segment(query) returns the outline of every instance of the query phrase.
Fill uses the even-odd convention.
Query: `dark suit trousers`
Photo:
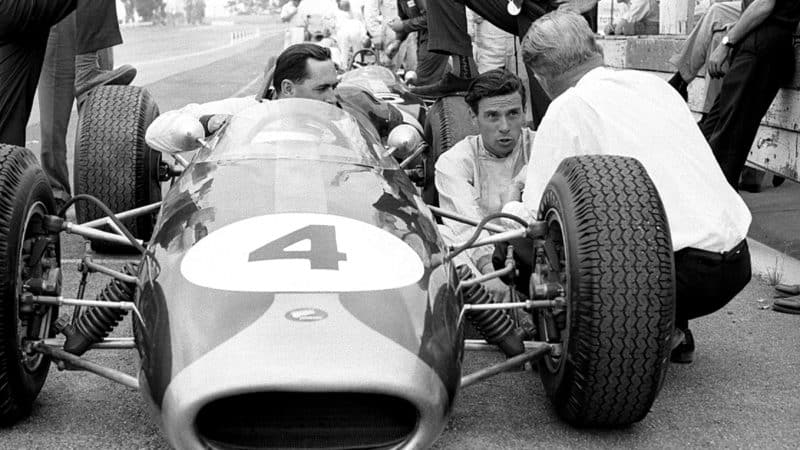
[[[700,121],[699,125],[728,181],[733,187],[737,189],[740,174],[743,169],[761,121],[782,84],[789,81],[794,69],[794,53],[792,43],[793,28],[787,28],[773,24],[765,23],[749,34],[734,50],[729,70],[723,79],[721,90],[708,114]]]
[[[25,146],[25,130],[30,113],[43,62],[50,28],[76,9],[76,49],[78,54],[91,52],[122,43],[117,20],[115,2],[108,0],[0,0],[0,142],[21,146]]]
[[[76,8],[76,0],[0,0],[0,142],[21,146],[25,146],[25,131],[44,58],[50,28]]]

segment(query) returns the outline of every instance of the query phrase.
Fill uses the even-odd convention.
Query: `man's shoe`
[[[682,330],[676,328],[673,333],[673,342],[670,360],[674,363],[689,364],[687,363],[692,363],[695,349],[695,345],[692,333],[688,328]],[[683,339],[678,338],[683,334]]]
[[[472,80],[471,78],[463,78],[447,72],[440,81],[431,84],[418,86],[412,86],[409,88],[412,93],[422,97],[437,98],[466,91],[469,87]]]
[[[137,73],[136,69],[129,65],[124,65],[112,70],[107,70],[94,69],[85,77],[85,81],[76,84],[75,89],[75,97],[81,97],[94,88],[104,85],[127,85],[131,83],[135,77]]]
[[[774,286],[774,289],[781,293],[790,296],[800,295],[800,284],[793,285],[783,284],[778,284]]]
[[[796,297],[787,298],[779,299],[775,300],[773,306],[773,310],[789,314],[800,314],[800,298]]]

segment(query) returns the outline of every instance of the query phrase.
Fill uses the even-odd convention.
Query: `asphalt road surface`
[[[769,309],[774,291],[763,281],[755,277],[748,287],[722,311],[691,323],[698,347],[694,364],[671,366],[664,387],[648,416],[636,425],[614,430],[576,429],[561,422],[553,412],[536,373],[529,370],[503,374],[460,392],[447,428],[436,444],[436,448],[473,449],[544,448],[674,448],[697,447],[753,448],[797,448],[800,438],[800,316],[784,315]],[[91,374],[79,372],[58,372],[54,366],[29,418],[9,428],[0,429],[0,448],[155,449],[168,448],[139,393]],[[253,91],[267,56],[279,50],[282,37],[264,31],[257,44],[228,47],[227,56],[185,71],[180,61],[158,69],[173,73],[146,85],[164,111],[192,102],[201,102]],[[135,375],[138,363],[134,351],[107,351],[89,354],[89,359]],[[73,295],[77,286],[76,262],[82,248],[78,239],[70,237],[65,244],[65,296]],[[465,355],[465,374],[502,359],[497,353],[476,352]],[[92,280],[87,293],[96,293],[106,281],[98,276]],[[129,318],[115,332],[116,337],[130,335]],[[114,268],[125,262],[116,257],[103,259]],[[140,38],[145,42],[163,37],[156,33]],[[151,44],[152,58],[157,60],[159,46]],[[29,136],[36,131],[35,126],[29,129]]]

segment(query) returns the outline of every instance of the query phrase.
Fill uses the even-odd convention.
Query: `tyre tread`
[[[658,192],[641,164],[633,158],[599,155],[565,159],[556,172],[565,174],[568,187],[574,194],[577,253],[578,292],[573,307],[570,349],[574,351],[572,362],[573,373],[566,377],[569,385],[558,392],[555,402],[560,414],[575,425],[616,426],[631,424],[645,417],[658,393],[668,364],[669,343],[674,321],[674,273],[672,245],[665,213]],[[557,201],[551,189],[544,195],[543,206]]]

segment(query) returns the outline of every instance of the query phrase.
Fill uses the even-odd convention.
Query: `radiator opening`
[[[417,424],[418,414],[415,407],[404,399],[380,394],[348,393],[259,392],[238,395],[215,400],[204,406],[199,412],[195,422],[201,438],[214,447],[237,449],[304,448],[327,449],[341,449],[348,448],[368,449],[392,447],[404,441],[414,430]]]

